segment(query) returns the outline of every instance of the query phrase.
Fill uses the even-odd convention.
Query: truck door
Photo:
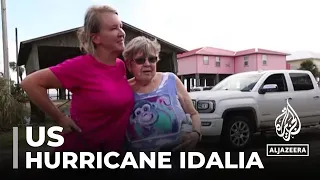
[[[292,73],[288,73],[291,80],[293,89],[292,95],[292,99],[290,102],[291,106],[293,106],[303,125],[307,125],[311,123],[319,122],[320,114],[320,96],[319,92],[317,88],[314,84],[311,78],[308,73],[300,72],[296,72]]]
[[[260,88],[261,88],[265,85],[270,84],[276,84],[278,88],[274,91],[265,93],[266,94],[259,94],[257,98],[257,101],[260,113],[261,121],[261,125],[263,126],[274,127],[275,121],[278,116],[282,113],[282,109],[287,106],[286,105],[286,100],[288,97],[289,99],[287,82],[284,74],[282,73],[278,73],[270,75],[269,75],[261,86]]]

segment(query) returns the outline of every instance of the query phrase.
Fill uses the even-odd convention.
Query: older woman
[[[127,136],[129,144],[129,151],[171,151],[179,150],[183,151],[192,150],[201,138],[200,127],[200,119],[198,113],[195,109],[186,89],[180,80],[175,74],[167,72],[167,73],[156,72],[161,47],[156,40],[152,41],[145,37],[136,37],[127,44],[123,54],[128,70],[133,74],[134,78],[130,80],[131,87],[135,93],[135,105],[130,117],[130,123],[127,132]],[[190,114],[192,120],[193,130],[183,133],[182,125],[186,118],[186,114]]]
[[[124,62],[117,58],[124,51],[124,43],[125,33],[122,27],[121,21],[116,10],[109,6],[92,6],[87,10],[84,21],[84,26],[79,32],[80,47],[87,54],[68,59],[55,66],[35,72],[25,78],[21,85],[28,95],[30,99],[46,113],[55,119],[58,124],[64,128],[64,144],[55,150],[59,151],[71,151],[75,152],[84,151],[122,151],[126,130],[128,124],[134,101],[133,93],[126,77],[126,71]],[[72,100],[70,113],[71,118],[67,117],[63,112],[60,112],[48,97],[47,92],[51,88],[66,88],[72,92]]]

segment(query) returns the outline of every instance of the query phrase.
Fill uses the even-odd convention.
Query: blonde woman
[[[109,6],[92,6],[87,10],[84,21],[84,26],[79,32],[80,47],[86,54],[67,60],[55,66],[38,71],[26,77],[22,84],[23,89],[25,90],[31,100],[41,108],[45,112],[55,119],[64,129],[64,135],[65,141],[63,145],[55,150],[59,151],[74,151],[78,152],[83,151],[103,151],[107,152],[112,151],[121,151],[122,149],[125,137],[125,132],[134,101],[133,93],[126,78],[126,71],[124,62],[118,58],[124,49],[124,43],[125,33],[122,27],[121,21],[116,10]],[[68,117],[57,109],[48,97],[46,91],[51,88],[66,88],[72,92],[72,101],[70,113],[71,117]]]

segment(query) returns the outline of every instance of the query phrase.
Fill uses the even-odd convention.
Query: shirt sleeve
[[[76,88],[78,88],[81,84],[82,78],[81,73],[82,72],[78,70],[81,69],[81,59],[77,58],[73,58],[75,59],[69,59],[55,66],[53,66],[49,68],[53,73],[59,80],[64,88],[65,88],[71,91],[71,92]]]

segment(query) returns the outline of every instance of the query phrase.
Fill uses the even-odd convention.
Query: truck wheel
[[[251,142],[252,136],[252,131],[253,127],[249,120],[246,117],[242,116],[234,116],[229,118],[224,125],[222,133],[222,140],[224,145],[228,148],[234,149],[237,150],[245,149]]]

